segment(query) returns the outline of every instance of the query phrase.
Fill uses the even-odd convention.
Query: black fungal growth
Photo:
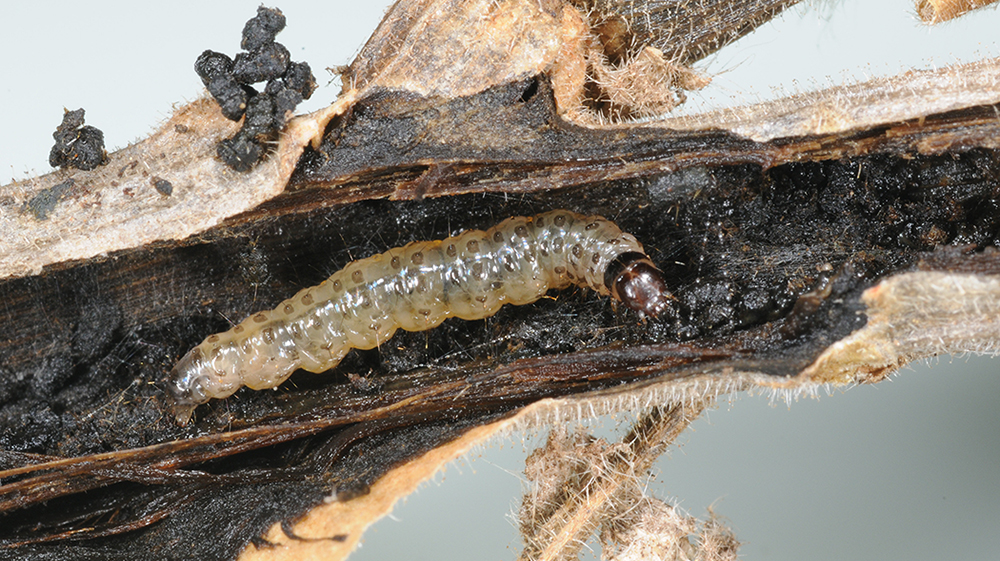
[[[217,148],[218,155],[227,165],[238,171],[249,171],[263,155],[265,143],[274,140],[285,123],[287,115],[304,99],[309,99],[316,88],[316,82],[309,65],[304,62],[292,62],[288,50],[274,39],[285,26],[285,16],[278,10],[260,6],[256,16],[248,21],[243,29],[241,45],[245,52],[238,53],[234,60],[222,53],[206,50],[196,60],[195,69],[205,86],[219,105],[224,116],[235,121],[245,117],[242,128],[231,138],[221,141]],[[263,92],[258,92],[251,84],[267,82]]]
[[[70,167],[86,171],[91,170],[108,162],[108,157],[104,147],[104,139],[103,132],[92,126],[83,125],[85,112],[83,108],[73,111],[65,111],[62,122],[53,133],[53,137],[56,141],[50,152],[49,159],[50,166],[63,168]]]
[[[62,200],[72,189],[74,185],[75,181],[71,178],[56,185],[41,191],[37,194],[24,205],[24,210],[30,211],[38,220],[46,220],[54,210],[58,202]]]

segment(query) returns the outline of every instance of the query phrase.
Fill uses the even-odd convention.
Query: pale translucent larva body
[[[416,242],[350,263],[317,286],[306,288],[271,310],[256,313],[228,331],[210,336],[189,352],[171,370],[167,386],[178,422],[185,425],[196,405],[231,395],[243,385],[256,390],[277,387],[298,368],[312,372],[327,371],[339,363],[350,349],[373,349],[391,338],[397,329],[420,331],[434,328],[451,316],[473,321],[491,316],[504,304],[526,304],[538,300],[550,289],[578,284],[606,296],[610,293],[632,307],[656,316],[670,297],[661,283],[647,290],[653,297],[640,295],[637,305],[618,293],[606,274],[610,265],[628,255],[625,265],[638,263],[658,276],[635,237],[620,230],[615,224],[598,216],[585,217],[562,209],[530,217],[513,217],[486,231],[472,230],[444,240]],[[634,293],[623,286],[622,293]]]

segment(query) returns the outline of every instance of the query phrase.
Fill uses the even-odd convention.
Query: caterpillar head
[[[655,317],[660,315],[670,307],[670,301],[675,299],[668,290],[662,273],[645,254],[637,252],[628,252],[620,255],[611,262],[605,272],[605,283],[613,297],[628,307],[645,315]]]
[[[210,400],[204,387],[204,380],[200,368],[196,368],[201,357],[200,347],[196,347],[190,351],[173,367],[165,383],[166,392],[169,397],[172,411],[179,426],[185,426],[197,406]]]

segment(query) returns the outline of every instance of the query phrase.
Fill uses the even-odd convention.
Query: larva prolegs
[[[351,348],[371,349],[387,341],[399,328],[413,332],[434,328],[450,316],[470,320],[489,317],[506,304],[526,304],[540,299],[548,290],[576,284],[614,298],[643,314],[655,316],[663,312],[672,298],[663,279],[634,236],[621,231],[615,224],[598,216],[586,217],[561,209],[531,217],[513,217],[488,230],[472,230],[439,241],[417,242],[350,263],[319,285],[302,290],[272,310],[258,312],[226,332],[212,335],[185,355],[170,372],[166,385],[177,421],[184,426],[198,404],[230,395],[244,385],[253,389],[275,388],[298,368],[320,373],[337,365]]]

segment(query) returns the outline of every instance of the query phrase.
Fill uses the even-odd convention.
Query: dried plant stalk
[[[645,477],[653,463],[688,425],[701,414],[709,402],[699,400],[654,409],[637,421],[631,432],[615,445],[593,440],[581,433],[569,438],[560,426],[554,430],[545,446],[536,450],[528,460],[527,476],[536,486],[525,498],[521,507],[520,524],[525,546],[519,559],[552,561],[575,559],[591,534],[616,515],[622,504],[634,505],[639,497],[636,483]]]
[[[629,43],[621,61],[612,60],[612,39],[624,37],[582,4],[553,1],[399,1],[349,71],[345,95],[329,108],[293,121],[275,153],[247,176],[220,169],[205,147],[232,130],[203,100],[179,109],[170,125],[145,142],[112,156],[113,169],[56,173],[13,186],[0,216],[5,233],[2,399],[4,435],[24,448],[0,451],[0,545],[27,558],[86,558],[99,545],[135,559],[155,549],[165,555],[259,559],[344,558],[393,502],[469,447],[504,431],[619,411],[652,411],[622,444],[583,443],[575,460],[541,475],[580,491],[534,503],[527,558],[570,557],[586,533],[600,528],[624,559],[643,532],[683,555],[692,552],[685,519],[654,530],[670,514],[664,505],[635,492],[651,461],[717,394],[759,388],[808,393],[822,383],[874,383],[907,361],[944,352],[997,351],[1000,256],[986,249],[996,232],[997,61],[989,60],[827,91],[747,110],[646,124],[605,125],[573,115],[588,94],[592,54],[598,46],[612,69],[637,71],[610,89],[641,94],[640,78],[654,81],[678,60],[651,40]],[[184,350],[263,300],[272,305],[352,259],[421,238],[443,237],[483,216],[537,213],[556,205],[614,216],[644,231],[659,263],[669,266],[683,314],[646,324],[570,293],[468,328],[449,325],[367,355],[352,354],[328,383],[301,377],[281,388],[210,405],[188,430],[174,427],[157,384]],[[701,530],[705,558],[726,558],[736,541],[711,520]],[[126,177],[142,195],[105,216],[90,203],[102,196],[114,203]],[[35,196],[63,185],[47,219],[22,211]],[[175,187],[167,196],[137,170],[147,164]],[[745,11],[748,28],[787,4],[765,1],[771,12]],[[199,203],[193,185],[201,180],[223,188]],[[653,51],[655,70],[627,65]],[[619,104],[664,108],[663,97]],[[718,46],[710,42],[682,52],[706,52]],[[614,515],[637,506],[634,519]]]

